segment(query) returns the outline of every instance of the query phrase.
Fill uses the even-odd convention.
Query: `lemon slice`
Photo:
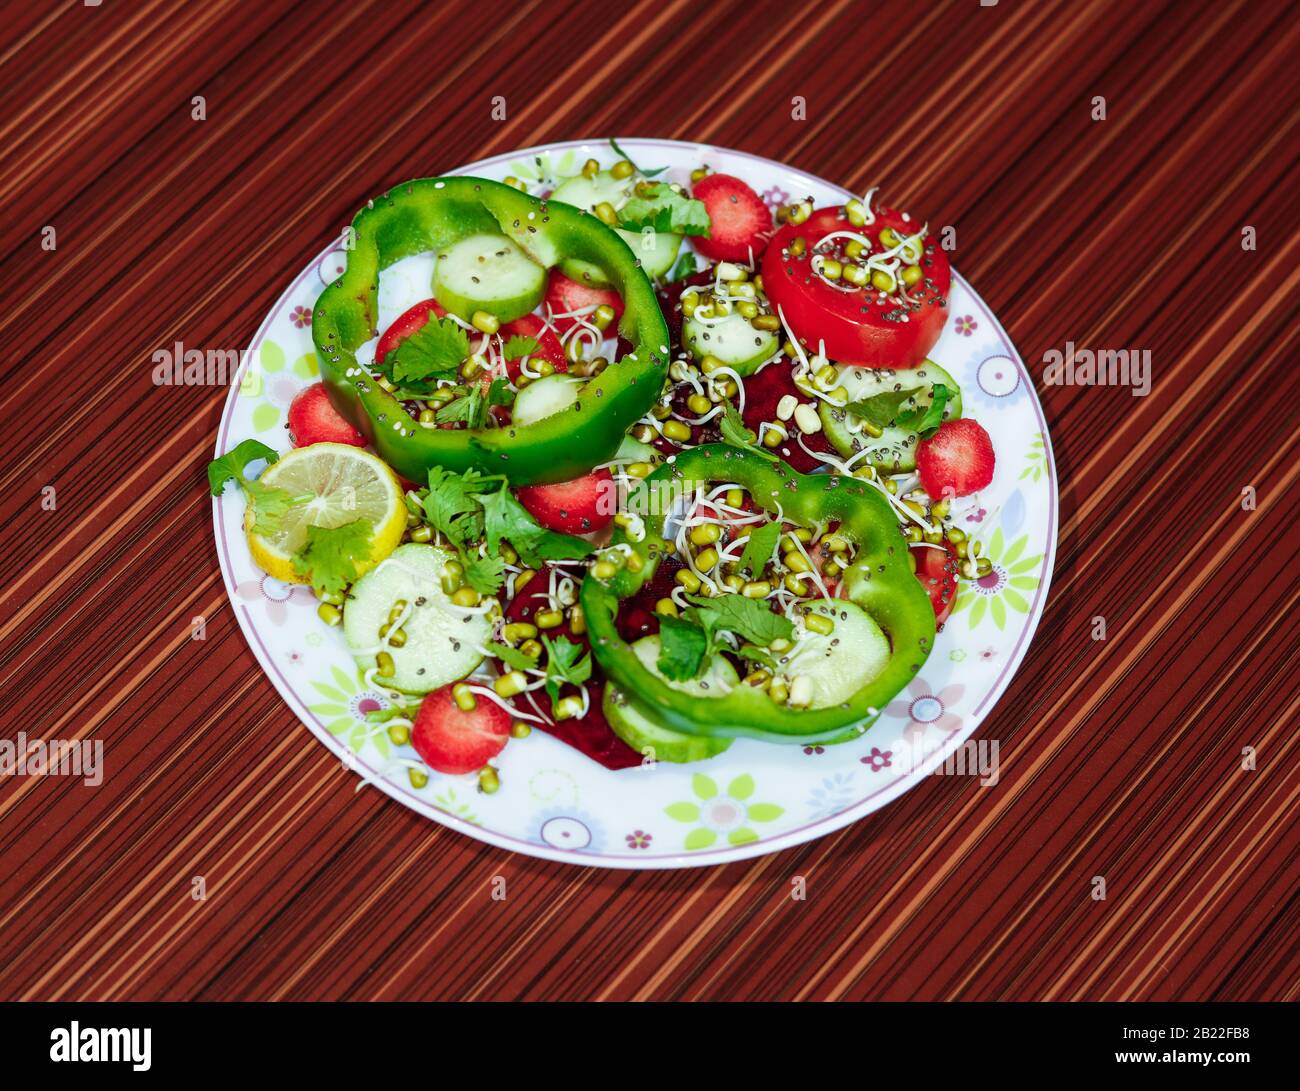
[[[335,528],[358,520],[367,519],[374,529],[369,562],[357,562],[358,575],[386,557],[400,544],[406,524],[406,511],[401,484],[386,463],[366,450],[344,444],[324,442],[289,451],[261,474],[261,483],[279,488],[293,496],[307,496],[311,499],[287,509],[276,534],[264,535],[251,530],[251,514],[246,514],[245,525],[253,561],[272,577],[288,582],[308,582],[294,570],[293,557],[305,544],[309,527]]]

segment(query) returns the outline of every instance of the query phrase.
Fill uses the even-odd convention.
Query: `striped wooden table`
[[[98,789],[61,777],[0,779],[0,996],[8,998],[1296,998],[1298,793],[1297,551],[1297,134],[1300,25],[1294,5],[1254,1],[855,3],[572,3],[235,2],[13,2],[0,14],[0,293],[4,296],[0,655],[5,737],[103,740],[107,773]],[[203,474],[225,390],[151,385],[151,354],[173,344],[240,349],[288,280],[366,198],[402,180],[538,141],[613,134],[688,138],[756,151],[858,189],[883,180],[893,201],[958,228],[957,266],[1000,316],[1036,375],[1044,352],[1066,345],[1150,350],[1154,382],[1147,398],[1118,387],[1042,387],[1062,482],[1060,548],[1047,614],[1018,678],[981,731],[1001,742],[1001,784],[985,791],[970,777],[933,778],[871,818],[799,849],[713,870],[634,874],[584,870],[504,854],[425,821],[356,781],[285,709],[237,630],[218,570]]]

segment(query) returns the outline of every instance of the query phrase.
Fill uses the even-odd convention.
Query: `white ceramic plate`
[[[432,775],[426,788],[416,791],[395,758],[416,756],[407,748],[393,748],[382,732],[368,739],[364,713],[388,705],[383,694],[368,690],[339,632],[318,621],[312,592],[268,578],[253,565],[241,527],[243,500],[235,489],[214,502],[215,535],[222,570],[235,613],[261,666],[300,721],[352,768],[392,798],[438,822],[498,847],[552,860],[620,868],[671,868],[715,864],[762,855],[822,836],[877,811],[937,768],[975,732],[1007,687],[1027,650],[1046,600],[1056,545],[1057,485],[1047,424],[1023,363],[995,317],[965,282],[954,273],[949,322],[931,357],[959,380],[966,415],[977,418],[992,435],[998,461],[994,481],[961,515],[963,527],[983,541],[994,572],[977,584],[962,583],[958,603],[920,674],[860,740],[838,746],[800,748],[737,740],[727,752],[705,762],[610,772],[539,730],[506,746],[498,761],[503,788],[491,797],[477,792],[475,778]],[[345,253],[336,239],[294,279],[259,328],[225,405],[216,444],[217,454],[252,436],[282,451],[288,446],[284,415],[294,394],[317,378],[309,315],[320,290],[342,271]],[[844,201],[844,189],[782,164],[740,152],[690,143],[628,139],[619,143],[642,167],[670,166],[666,179],[684,182],[701,163],[745,179],[772,207],[809,194],[817,206]],[[607,165],[617,157],[603,141],[548,145],[482,161],[455,172],[497,179],[513,174],[543,191],[592,156]],[[431,259],[415,257],[385,272],[380,291],[380,328],[428,294]]]

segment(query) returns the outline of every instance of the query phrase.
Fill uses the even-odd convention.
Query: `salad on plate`
[[[990,562],[958,524],[992,478],[996,456],[988,431],[965,413],[958,381],[928,357],[947,321],[952,274],[946,254],[922,219],[867,195],[821,208],[802,198],[772,209],[745,179],[701,166],[679,185],[612,144],[611,154],[553,182],[454,176],[405,182],[367,204],[353,220],[344,271],[320,293],[309,319],[322,379],[299,393],[288,410],[288,450],[246,438],[209,465],[211,491],[242,490],[249,554],[269,577],[311,588],[319,612],[388,703],[367,713],[370,732],[384,734],[415,789],[435,774],[465,778],[485,794],[510,791],[497,759],[536,730],[548,733],[610,770],[717,759],[740,737],[795,749],[857,740],[917,675],[966,585],[989,574]],[[416,255],[432,256],[427,298],[381,325],[379,298],[384,271]]]

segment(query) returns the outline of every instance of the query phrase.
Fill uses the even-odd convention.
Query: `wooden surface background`
[[[0,998],[1139,998],[1296,999],[1298,958],[1297,563],[1297,134],[1300,25],[1295,5],[1244,0],[950,3],[560,3],[103,0],[14,1],[0,13],[0,291],[3,333],[0,660],[5,735],[103,739],[108,776],[97,790],[63,778],[0,780]],[[238,632],[218,569],[203,478],[225,389],[152,386],[150,354],[163,345],[242,348],[286,283],[367,198],[402,180],[540,141],[612,135],[684,137],[762,153],[857,189],[882,181],[892,202],[959,229],[956,265],[997,312],[1036,376],[1045,350],[1065,344],[1150,349],[1155,385],[1144,399],[1122,388],[1043,388],[1062,485],[1060,552],[1046,615],[1020,674],[980,732],[1001,742],[1002,782],[988,791],[969,778],[933,778],[873,817],[800,849],[711,870],[636,874],[577,869],[506,854],[440,828],[357,783],[284,707]],[[491,96],[507,98],[508,121],[490,120]],[[807,878],[807,901],[790,900],[791,877]],[[807,120],[791,120],[792,96],[806,96]],[[1106,617],[1108,640],[1091,640],[1093,616]],[[207,120],[190,119],[196,94],[207,97]],[[202,875],[209,899],[191,900],[191,878]],[[189,639],[197,615],[207,618],[207,641]],[[1242,250],[1242,227],[1256,228],[1257,250]],[[490,900],[498,874],[510,896]]]

